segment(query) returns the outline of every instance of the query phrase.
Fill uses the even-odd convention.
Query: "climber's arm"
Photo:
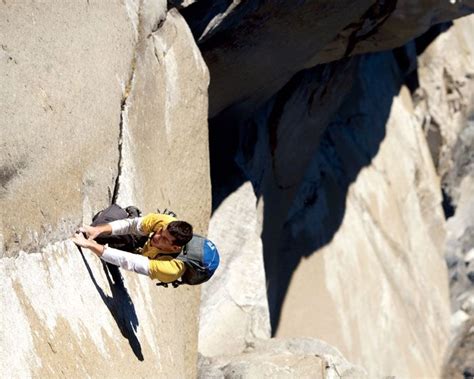
[[[89,249],[104,261],[123,268],[130,271],[149,276],[149,261],[147,257],[122,251],[117,249],[111,248],[106,245],[102,245],[93,240],[86,239],[81,233],[76,233],[71,239],[76,245]]]
[[[143,217],[138,217],[134,218],[130,218],[119,220],[114,221],[109,223],[111,230],[111,235],[123,235],[130,234],[144,236],[148,234],[142,231],[140,227],[141,223],[142,223]]]
[[[141,255],[129,253],[102,245],[93,240],[86,239],[82,233],[77,233],[70,239],[79,246],[90,249],[94,253],[103,260],[107,262],[123,268],[127,270],[150,276],[151,279],[156,279],[162,282],[170,283],[180,278],[186,270],[186,268],[183,262],[172,257],[164,255],[154,259],[150,260],[146,257]]]
[[[95,226],[83,226],[78,230],[87,234],[89,240],[94,240],[97,236],[112,235],[122,235],[131,234],[143,236],[147,235],[147,233],[142,232],[139,226],[140,226],[143,217],[139,217],[135,218],[128,218],[120,220],[113,221],[109,223]]]
[[[116,249],[105,246],[101,259],[107,262],[125,269],[129,271],[132,271],[140,274],[149,276],[149,261],[147,257],[140,255],[126,252]]]

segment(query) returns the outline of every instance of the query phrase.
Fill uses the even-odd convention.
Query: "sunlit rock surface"
[[[212,358],[200,357],[199,366],[199,378],[259,378],[263,377],[294,378],[368,378],[367,373],[361,368],[350,364],[341,354],[338,350],[322,341],[308,338],[294,339],[287,339],[255,340],[242,354]]]
[[[474,17],[470,16],[455,21],[453,26],[446,32],[438,36],[420,55],[418,73],[419,88],[413,93],[416,104],[415,111],[421,120],[438,173],[441,178],[444,197],[444,207],[447,218],[447,236],[445,244],[446,261],[448,265],[451,292],[452,328],[450,348],[446,358],[446,370],[443,377],[474,376],[474,256],[472,252],[474,247],[474,42],[471,35],[474,30]]]
[[[461,195],[458,199],[455,215],[448,220],[447,225],[446,258],[449,266],[451,290],[451,301],[452,307],[450,347],[446,359],[444,377],[458,377],[465,374],[474,375],[474,179],[472,174],[464,177],[458,189]],[[474,139],[471,139],[471,147],[472,143]]]
[[[194,224],[198,232],[206,233],[210,209],[210,193],[207,130],[207,102],[208,72],[186,23],[175,10],[167,12],[165,1],[85,2],[28,2],[0,3],[1,48],[0,52],[1,150],[1,207],[0,314],[0,372],[6,377],[171,377],[196,377],[199,288],[170,290],[156,287],[148,278],[106,267],[87,249],[81,253],[68,238],[79,225],[90,222],[92,215],[115,200],[124,206],[134,203],[147,213],[166,206]]]
[[[209,357],[223,354],[238,354],[257,338],[263,339],[270,337],[270,325],[268,309],[259,225],[261,225],[261,206],[257,208],[256,199],[251,185],[248,181],[234,193],[229,196],[215,212],[209,226],[209,238],[218,245],[221,256],[221,265],[212,280],[203,285],[200,322],[199,349],[200,353]]]
[[[268,376],[357,377],[466,375],[471,372],[472,336],[472,192],[472,83],[472,25],[462,20],[439,36],[402,45],[426,31],[432,25],[473,12],[473,1],[365,1],[306,2],[125,0],[101,2],[0,2],[0,148],[0,307],[0,372],[10,377],[191,377]],[[80,224],[90,222],[92,215],[112,202],[137,205],[145,212],[168,207],[193,224],[197,232],[205,235],[210,212],[210,172],[212,176],[214,216],[209,234],[224,255],[216,276],[204,288],[199,347],[203,356],[197,373],[199,288],[157,289],[149,279],[104,266],[88,251],[81,252],[67,239]],[[449,313],[448,276],[442,255],[446,250],[448,259],[453,317]],[[445,224],[441,204],[441,187],[445,195],[444,209],[453,215]],[[209,114],[207,94],[210,67]]]

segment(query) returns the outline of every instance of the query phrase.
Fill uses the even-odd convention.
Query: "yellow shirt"
[[[163,255],[158,257],[154,259],[149,259],[149,275],[151,279],[156,279],[162,282],[170,283],[180,278],[185,272],[186,268],[183,262],[170,256]]]
[[[179,279],[184,273],[186,268],[183,262],[174,258],[169,256],[167,252],[163,252],[156,248],[150,245],[150,240],[148,240],[145,245],[141,254],[149,258],[149,266],[150,278],[159,280],[159,281],[168,283]],[[141,231],[147,234],[153,233],[167,227],[169,223],[177,219],[169,215],[151,213],[144,217],[140,225]]]

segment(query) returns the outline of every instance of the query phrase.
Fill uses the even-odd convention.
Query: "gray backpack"
[[[201,284],[209,280],[213,275],[219,265],[220,259],[218,251],[215,245],[209,240],[199,235],[195,234],[189,243],[185,245],[181,253],[176,255],[176,259],[181,260],[186,265],[186,271],[180,279],[171,283],[175,288],[182,284],[195,285]],[[161,282],[156,284],[159,286],[168,287],[168,283],[161,283]]]

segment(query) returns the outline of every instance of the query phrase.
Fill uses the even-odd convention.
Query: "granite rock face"
[[[94,11],[85,4],[65,4],[55,8],[52,3],[42,6],[21,2],[14,4],[1,4],[2,48],[1,52],[2,150],[1,159],[2,256],[13,256],[20,250],[56,239],[68,237],[73,227],[82,221],[82,210],[108,203],[108,194],[113,192],[117,168],[120,127],[120,107],[130,75],[136,37],[133,26],[124,6],[98,6]],[[118,23],[99,21],[108,12]],[[96,33],[103,38],[92,38]],[[69,24],[63,24],[63,20],[68,20]]]
[[[326,172],[327,182],[315,195],[314,189],[305,189],[295,202],[301,206],[294,212],[296,217],[287,223],[294,234],[291,238],[311,240],[311,231],[325,242],[317,252],[303,255],[294,271],[283,301],[277,336],[302,335],[316,336],[339,348],[350,361],[363,366],[371,376],[384,375],[439,377],[449,332],[448,288],[442,248],[444,233],[444,221],[440,206],[439,182],[425,144],[421,127],[413,117],[409,92],[405,87],[401,87],[400,93],[394,97],[378,150],[367,167],[362,168],[353,182],[342,188],[342,173],[351,172],[370,152],[369,127],[373,130],[377,122],[366,123],[362,120],[344,125],[340,131],[329,126],[328,133],[334,145],[328,144],[320,153],[323,157],[314,160],[304,181],[317,183],[322,172]],[[302,207],[309,194],[317,198],[312,208],[307,211]],[[340,226],[336,226],[333,217],[339,212]],[[388,348],[384,343],[387,339],[396,342]],[[331,222],[337,229],[331,238]],[[374,362],[368,358],[376,354],[378,358]],[[315,322],[302,322],[311,317]],[[345,205],[340,205],[345,198]]]
[[[471,120],[474,113],[474,93],[473,89],[474,75],[474,43],[471,38],[471,32],[474,27],[474,18],[470,16],[454,21],[453,26],[443,33],[427,46],[422,46],[422,51],[418,59],[416,72],[418,87],[414,92],[415,111],[423,121],[423,125],[436,168],[443,182],[443,189],[455,207],[460,196],[459,190],[460,184],[464,177],[471,175],[473,171],[472,143]]]
[[[180,377],[196,377],[199,289],[186,288],[170,291],[158,288],[147,278],[105,266],[87,250],[81,252],[68,239],[79,225],[90,222],[92,215],[114,201],[125,207],[133,203],[146,212],[168,207],[195,225],[197,232],[206,233],[210,209],[210,192],[207,129],[207,103],[208,71],[186,23],[176,10],[167,11],[165,1],[128,1],[122,2],[4,2],[0,4],[1,150],[1,261],[0,372],[12,377],[121,377],[125,376],[168,377],[171,371]]]
[[[448,275],[444,258],[447,230],[442,205],[441,189],[448,177],[440,171],[440,155],[436,155],[426,122],[435,108],[447,121],[444,132],[455,136],[452,145],[466,151],[468,131],[452,130],[453,122],[467,120],[465,110],[472,93],[469,67],[459,63],[459,73],[452,81],[460,90],[446,91],[449,99],[440,95],[446,83],[428,69],[442,57],[439,50],[428,54],[433,39],[430,35],[389,52],[357,56],[299,71],[253,113],[239,112],[246,107],[246,100],[236,102],[235,109],[223,111],[211,120],[211,156],[214,213],[210,231],[226,229],[245,237],[254,235],[247,227],[238,227],[223,215],[227,208],[231,218],[257,224],[255,232],[260,233],[272,334],[281,337],[310,336],[320,338],[335,346],[352,362],[365,368],[370,376],[441,376],[450,336],[450,317]],[[260,301],[255,301],[254,316],[247,302],[240,318],[214,323],[213,350],[201,351],[217,360],[226,352],[238,354],[243,342],[230,343],[227,337],[219,341],[216,335],[228,336],[232,329],[249,324],[249,317],[256,319],[262,315]],[[452,50],[468,56],[465,34],[469,34],[469,25],[463,18],[438,38],[451,40]],[[224,309],[237,308],[234,297],[228,296],[219,309],[216,305],[201,310],[201,315],[225,314]],[[256,214],[231,201],[240,199],[249,180],[256,195],[247,192],[249,200],[255,203]],[[227,269],[221,289],[248,278],[248,272]],[[465,162],[466,154],[449,149],[448,158],[459,156],[458,162]],[[227,48],[238,50],[245,56],[245,46],[234,44]],[[202,328],[200,346],[207,346],[206,335]],[[465,112],[451,119],[448,109]],[[250,330],[245,341],[248,346],[255,337]],[[457,162],[457,168],[469,171],[469,167]],[[228,249],[234,261],[238,259],[234,249]],[[261,245],[253,243],[255,251],[259,255]],[[212,37],[201,46],[212,46]],[[260,85],[251,80],[242,86]],[[279,59],[270,54],[275,66]],[[450,75],[451,66],[443,66]]]
[[[199,351],[205,356],[214,356],[224,352],[228,354],[238,354],[244,350],[249,343],[256,339],[270,338],[270,324],[265,287],[265,277],[262,254],[262,245],[260,237],[260,231],[262,207],[256,208],[256,199],[251,185],[249,181],[228,197],[214,213],[209,226],[209,237],[219,248],[221,256],[221,264],[213,279],[203,285],[201,304]]]
[[[212,358],[200,357],[199,366],[199,378],[252,378],[261,377],[294,378],[368,378],[367,373],[361,368],[350,364],[335,348],[320,340],[305,338],[297,339],[288,339],[255,340],[242,354]]]
[[[410,43],[432,25],[473,13],[474,1],[313,1],[293,2],[174,0],[132,0],[80,3],[41,1],[0,3],[0,210],[0,349],[0,372],[13,377],[171,377],[306,377],[453,376],[471,371],[473,303],[472,296],[473,267],[472,88],[472,17]],[[89,224],[94,213],[115,201],[123,206],[134,204],[145,212],[168,207],[193,224],[197,233],[205,234],[213,206],[209,237],[216,242],[223,259],[215,277],[203,287],[199,337],[200,360],[198,373],[198,337],[199,287],[158,288],[147,278],[104,265],[89,251],[81,251],[67,239],[80,224]],[[441,187],[453,214],[446,224],[443,212]],[[448,281],[452,283],[451,305],[455,313],[450,319]],[[444,59],[453,56],[462,50],[462,59]],[[449,278],[443,255],[447,251]]]
[[[249,125],[244,125],[237,160],[243,172],[251,180],[259,202],[263,203],[262,244],[271,326],[276,336],[287,337],[308,336],[319,338],[338,348],[348,360],[365,368],[370,376],[391,375],[413,376],[420,375],[439,376],[449,333],[449,310],[447,276],[443,257],[444,219],[441,207],[440,183],[435,171],[420,123],[415,116],[410,93],[403,85],[402,73],[393,53],[380,53],[351,59],[347,62],[307,71],[299,75],[284,94],[275,96]],[[225,222],[219,211],[234,194],[219,205],[210,224]],[[298,143],[302,140],[313,142],[320,147],[313,152]],[[251,212],[233,215],[233,219],[248,219]],[[239,273],[228,269],[226,275],[229,282]],[[251,137],[245,134],[251,126],[258,129]],[[309,166],[306,171],[300,161],[309,157]],[[387,338],[396,343],[381,349]],[[273,156],[274,151],[286,151],[287,155]],[[314,104],[313,112],[304,107]],[[324,87],[328,79],[333,85]],[[297,121],[299,128],[290,128]],[[278,150],[280,142],[287,145]],[[377,360],[369,359],[376,354]]]
[[[452,318],[451,323],[451,343],[446,359],[446,365],[443,377],[454,377],[474,375],[474,339],[473,335],[474,319],[474,281],[472,260],[474,244],[474,73],[474,43],[471,37],[474,26],[474,17],[470,16],[456,21],[448,31],[438,36],[420,55],[417,73],[419,85],[414,94],[416,105],[415,110],[422,122],[429,146],[440,177],[444,196],[444,208],[447,219],[446,228],[445,254],[449,270]]]

